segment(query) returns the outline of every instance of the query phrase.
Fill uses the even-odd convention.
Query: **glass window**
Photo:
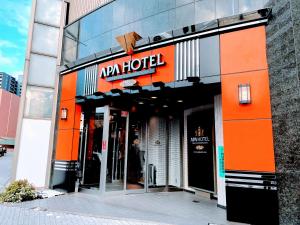
[[[135,21],[137,17],[136,15],[137,13],[140,14],[141,12],[141,7],[138,11],[137,8],[136,3],[139,7],[140,5],[140,1],[135,2],[135,0],[118,0],[121,2],[118,4],[123,4],[120,6],[124,7],[124,13],[125,13],[123,18],[124,20],[123,24],[127,24]]]
[[[176,19],[176,9],[172,9],[174,10],[170,10],[168,11],[169,15],[169,23],[170,27],[168,31],[169,31],[173,30],[177,28],[177,23],[175,19]]]
[[[87,57],[88,56],[95,53],[99,52],[103,50],[108,49],[111,47],[112,34],[111,32],[107,32],[103,34],[87,41],[82,43],[79,43],[79,58]]]
[[[142,33],[142,37],[153,36],[156,34],[157,34],[170,30],[169,13],[167,10],[166,12],[164,12],[148,18],[142,21],[142,27],[141,25]]]
[[[106,32],[111,29],[112,25],[112,5],[108,5],[104,7],[99,9],[85,17],[80,20],[80,41],[83,42],[101,34]]]
[[[33,54],[31,54],[30,61],[29,75],[28,82],[29,84],[41,86],[52,87],[54,88],[55,83],[56,71],[56,58],[39,55]]]
[[[113,5],[113,15],[112,13],[113,27],[111,28],[116,28],[121,26],[124,25],[125,21],[126,10],[125,8],[126,2],[123,0],[119,0],[112,3]]]
[[[115,38],[120,35],[122,35],[126,33],[130,30],[131,26],[129,25],[124,25],[126,26],[122,26],[112,31],[112,47],[114,47],[119,46],[119,45]],[[144,35],[142,33],[138,33],[142,36]]]
[[[64,32],[63,43],[63,54],[62,52],[63,63],[68,63],[76,60],[77,54],[77,46],[79,42],[78,35],[79,37],[79,22],[74,22],[76,23],[72,24],[66,28],[65,28]]]
[[[32,46],[32,51],[50,55],[55,56],[57,56],[58,43],[59,33],[59,29],[57,28],[51,27],[44,25],[34,23],[33,37]]]
[[[65,29],[64,32],[64,49],[68,49],[73,47],[77,45],[78,41],[79,27],[79,22],[75,22],[77,23],[72,24]]]
[[[61,26],[60,25],[62,2],[61,0],[38,0],[37,3],[36,10],[36,14],[35,16],[37,21],[52,25],[59,26]]]
[[[158,1],[158,10],[161,11],[169,10],[175,8],[176,2],[176,0],[165,0],[161,1]]]
[[[215,14],[215,1],[213,0],[201,0],[203,1],[199,1],[195,2],[195,23],[199,23],[212,20],[215,19],[216,15]]]
[[[77,58],[77,46],[74,47],[66,50],[64,50],[62,54],[63,64],[65,64],[75,61]]]
[[[32,86],[28,86],[27,89],[26,96],[25,109],[24,116],[26,117],[40,119],[51,119],[52,113],[52,109],[54,92],[53,89],[47,88],[36,87]]]
[[[142,13],[140,17],[138,19],[144,18],[150,16],[152,16],[158,13],[158,8],[159,4],[158,2],[160,1],[156,0],[149,0],[151,1],[147,1],[146,5],[145,2],[141,1],[138,2],[141,2],[139,8],[137,8],[137,11],[140,7],[142,12]]]
[[[155,34],[165,32],[171,30],[170,27],[171,27],[170,24],[171,24],[169,18],[170,20],[169,16],[169,12],[167,11],[168,12],[164,12],[159,14],[155,16],[155,21],[156,31],[152,36]]]
[[[177,28],[181,28],[181,27],[194,24],[195,20],[195,14],[194,7],[194,3],[186,5],[185,5],[181,7],[176,8],[176,24]]]
[[[194,0],[176,0],[176,7],[187,4],[194,2]]]
[[[263,8],[267,1],[265,0],[239,0],[239,12],[242,13],[252,11],[258,9]]]
[[[216,17],[219,18],[225,17],[229,16],[234,15],[234,0],[216,0]]]

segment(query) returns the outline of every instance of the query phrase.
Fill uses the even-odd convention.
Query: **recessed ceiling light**
[[[184,100],[180,99],[176,101],[179,103],[182,103],[183,101]]]
[[[151,96],[152,99],[157,99],[157,96]]]
[[[141,105],[145,103],[141,101],[137,103]]]
[[[167,108],[169,106],[167,105],[163,105],[163,108]]]

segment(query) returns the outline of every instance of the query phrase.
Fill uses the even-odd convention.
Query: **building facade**
[[[282,94],[292,90],[294,105],[299,104],[299,43],[297,32],[297,11],[299,7],[296,1],[251,1],[245,0],[217,1],[181,1],[177,0],[155,1],[116,0],[112,1],[57,1],[35,0],[33,4],[32,22],[26,61],[21,111],[19,115],[17,150],[15,162],[15,179],[26,178],[38,186],[47,186],[73,191],[78,190],[98,194],[109,193],[143,193],[155,191],[182,190],[205,193],[208,197],[217,198],[218,206],[227,209],[227,220],[255,224],[297,224],[297,184],[299,180],[299,167],[297,168],[297,148],[300,139],[288,139],[285,135],[290,132],[297,137],[299,122],[294,128],[282,121],[287,112],[284,103],[278,103]],[[285,49],[280,40],[286,33],[288,38],[284,45],[290,49],[285,53],[289,57],[285,65],[278,53]],[[280,142],[283,136],[293,148],[282,152]],[[286,71],[294,82],[284,80],[281,75],[282,71]],[[293,114],[298,122],[299,108],[295,106]],[[292,180],[296,186],[287,187],[286,182]],[[298,87],[291,90],[289,84]],[[57,10],[46,10],[51,6]],[[33,130],[29,136],[27,129]],[[289,157],[285,162],[283,156]]]
[[[17,123],[18,114],[19,108],[20,97],[5,90],[1,89],[0,90],[0,139],[3,138],[7,138],[14,139],[16,135]]]
[[[22,90],[23,79],[23,75],[19,75],[17,81],[17,93],[15,93],[19,96],[21,96]]]
[[[17,94],[18,92],[18,81],[12,76],[4,72],[0,72],[0,88],[4,89],[5,90],[14,94]]]

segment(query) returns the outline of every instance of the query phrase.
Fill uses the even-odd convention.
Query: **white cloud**
[[[11,57],[3,55],[3,54],[0,50],[0,68],[11,66],[13,65],[16,60],[14,57]]]
[[[31,6],[28,1],[5,1],[5,3],[1,3],[0,14],[0,23],[14,28],[18,31],[20,35],[25,36],[28,32],[29,18]]]
[[[10,41],[4,40],[0,40],[0,48],[18,48],[18,46],[14,43]]]
[[[11,75],[17,79],[18,79],[19,74],[20,75],[23,75],[23,71],[15,71],[11,72],[10,76]]]

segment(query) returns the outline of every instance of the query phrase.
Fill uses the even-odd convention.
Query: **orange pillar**
[[[270,224],[277,224],[271,222],[276,217],[275,206],[270,206],[275,202],[277,205],[276,194],[275,166],[272,127],[270,97],[268,68],[266,54],[266,39],[265,26],[260,26],[252,28],[241,30],[220,35],[221,78],[223,111],[224,139],[224,149],[226,180],[227,216],[229,220],[240,222],[255,223],[265,221]],[[239,104],[238,87],[239,84],[250,84],[251,96],[251,104]],[[265,192],[266,182],[274,183],[268,187],[273,189]],[[273,219],[269,217],[273,213]]]

